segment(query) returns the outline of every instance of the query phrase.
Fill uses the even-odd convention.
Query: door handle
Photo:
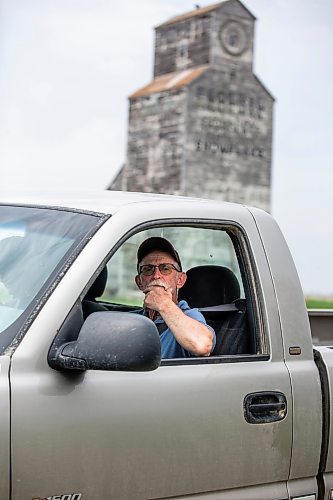
[[[244,415],[245,419],[248,423],[257,424],[276,422],[284,419],[287,413],[287,401],[286,397],[283,393],[276,391],[270,391],[268,392],[257,392],[248,394],[244,399]]]

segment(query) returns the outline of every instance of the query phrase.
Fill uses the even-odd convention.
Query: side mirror
[[[134,313],[116,312],[95,312],[88,316],[83,324],[76,341],[68,342],[59,346],[53,359],[48,358],[50,366],[57,370],[71,370],[84,371],[89,369],[94,370],[127,371],[150,371],[155,369],[160,365],[161,357],[161,349],[158,331],[153,322],[145,317]]]

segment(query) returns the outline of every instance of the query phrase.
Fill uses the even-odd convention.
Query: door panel
[[[187,495],[215,491],[217,498],[222,490],[274,482],[274,498],[285,498],[285,484],[290,466],[292,409],[289,378],[283,362],[264,361],[174,366],[162,366],[153,372],[137,373],[87,372],[83,374],[66,374],[55,372],[46,365],[38,374],[27,360],[18,358],[13,361],[12,379],[13,500],[78,492],[83,494],[83,499],[143,499]],[[243,404],[245,396],[256,391],[278,391],[286,396],[288,411],[286,416],[282,421],[260,424],[252,424],[245,421]]]

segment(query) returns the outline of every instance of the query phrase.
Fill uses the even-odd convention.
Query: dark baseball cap
[[[139,246],[137,254],[137,268],[144,257],[155,250],[159,250],[167,253],[174,258],[174,259],[178,264],[181,271],[182,269],[180,258],[178,253],[173,246],[167,239],[160,237],[151,237],[147,239]]]

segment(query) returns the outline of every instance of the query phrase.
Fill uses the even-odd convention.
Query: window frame
[[[168,227],[189,227],[193,228],[223,230],[227,231],[233,244],[240,271],[243,284],[247,308],[251,313],[249,320],[251,324],[252,335],[256,348],[256,353],[243,355],[223,355],[203,357],[164,359],[161,360],[161,366],[169,366],[191,364],[196,364],[236,362],[266,361],[270,359],[270,351],[269,347],[267,325],[262,307],[263,302],[262,299],[263,295],[250,243],[245,230],[240,223],[230,220],[221,220],[202,218],[184,218],[180,219],[170,218],[164,218],[149,221],[137,225],[132,228],[121,237],[108,254],[96,271],[81,295],[81,300],[105,265],[111,260],[113,256],[127,240],[136,234],[150,229]]]

